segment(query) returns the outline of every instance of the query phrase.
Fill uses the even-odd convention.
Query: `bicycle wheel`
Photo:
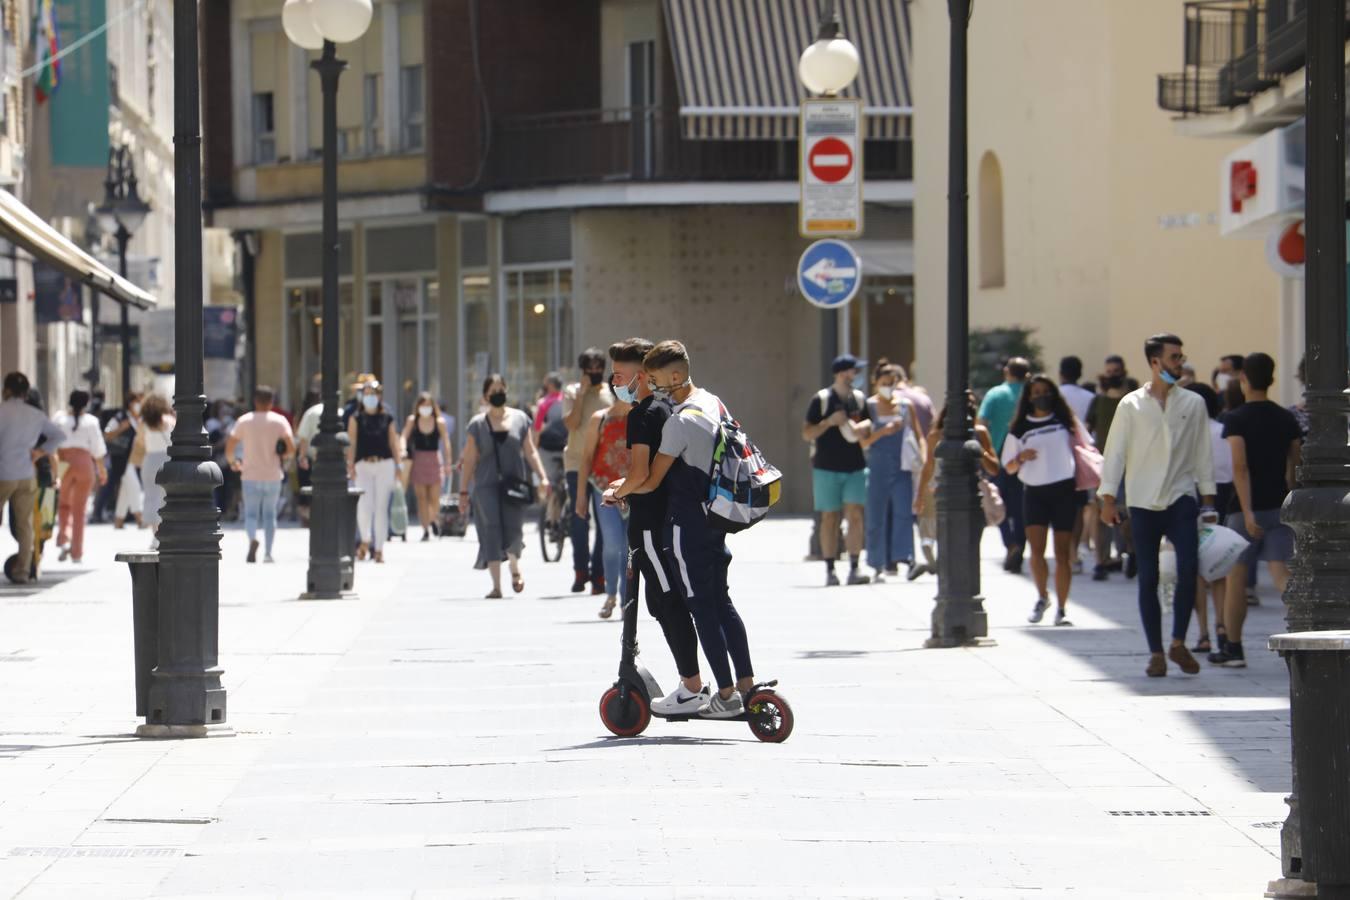
[[[563,536],[561,523],[555,520],[550,522],[550,512],[553,504],[549,502],[541,506],[540,516],[538,529],[540,537],[542,555],[545,562],[556,562],[561,559],[562,553]]]

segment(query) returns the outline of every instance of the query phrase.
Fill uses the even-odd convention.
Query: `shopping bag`
[[[1235,531],[1219,524],[1201,523],[1199,527],[1199,575],[1209,583],[1224,578],[1238,562],[1241,555],[1247,548],[1249,542]]]
[[[392,494],[389,520],[391,533],[396,536],[406,536],[408,525],[408,509],[405,492],[401,484],[396,481]]]

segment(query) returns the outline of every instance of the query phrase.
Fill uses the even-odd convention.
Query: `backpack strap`
[[[823,388],[816,395],[819,406],[819,416],[822,421],[825,418],[828,407],[830,388]]]

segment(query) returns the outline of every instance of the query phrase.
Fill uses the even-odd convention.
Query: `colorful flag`
[[[60,47],[56,16],[54,8],[54,0],[41,0],[37,19],[35,23],[36,37],[36,51],[41,68],[35,87],[36,100],[40,104],[51,97],[59,86],[60,76],[60,62],[57,58]]]

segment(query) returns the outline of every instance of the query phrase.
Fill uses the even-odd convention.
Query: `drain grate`
[[[1284,821],[1268,821],[1264,822],[1253,823],[1251,827],[1262,829],[1276,829],[1280,828],[1284,825]]]
[[[183,856],[184,850],[177,848],[159,847],[110,846],[70,847],[15,847],[8,852],[10,857],[84,858],[162,858]]]
[[[1208,817],[1212,814],[1206,810],[1110,810],[1109,815],[1117,817]]]

